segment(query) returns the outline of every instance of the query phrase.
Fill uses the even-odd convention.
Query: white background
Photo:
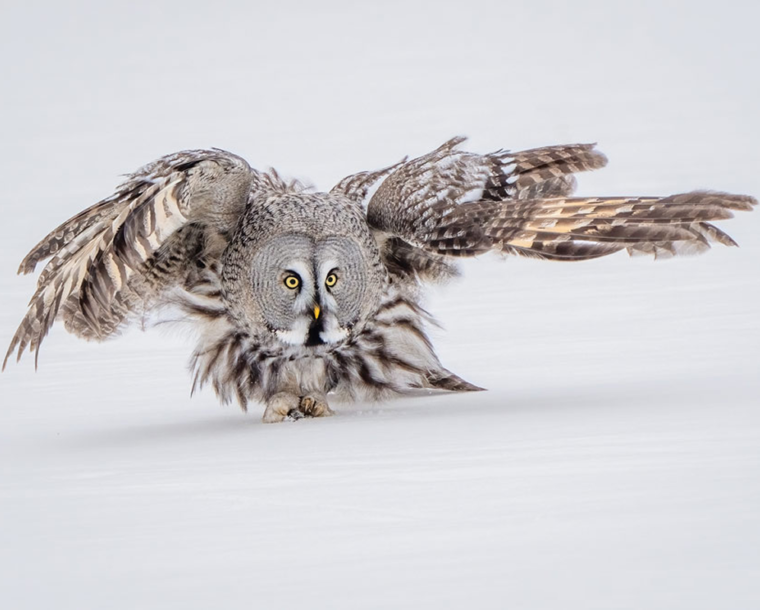
[[[582,264],[487,258],[466,263],[464,278],[431,294],[428,304],[447,330],[433,332],[444,364],[490,392],[342,406],[335,418],[268,426],[260,423],[261,409],[220,408],[210,390],[189,400],[189,337],[159,329],[131,331],[113,343],[87,344],[55,328],[44,345],[37,374],[29,356],[0,376],[0,605],[4,608],[636,608],[748,608],[760,606],[760,274],[760,211],[723,224],[742,248],[716,248],[704,256],[663,262],[617,256]],[[476,151],[595,140],[610,158],[610,167],[580,180],[580,195],[663,194],[706,188],[759,195],[760,8],[750,2],[418,2],[139,3],[119,2],[3,2],[0,24],[1,142],[0,339],[9,341],[33,290],[34,277],[15,277],[16,265],[39,238],[68,217],[110,193],[122,174],[175,149],[218,146],[326,189],[344,175],[428,151],[455,134],[465,134]]]

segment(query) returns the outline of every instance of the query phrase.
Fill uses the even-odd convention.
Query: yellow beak
[[[320,314],[320,307],[315,305],[313,312],[314,314],[315,319],[318,319]]]

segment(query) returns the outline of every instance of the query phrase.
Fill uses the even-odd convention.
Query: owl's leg
[[[334,413],[329,406],[325,394],[314,392],[300,398],[300,409],[305,416],[314,417],[322,417],[334,415]]]
[[[294,394],[287,392],[279,392],[267,400],[265,412],[262,418],[264,423],[275,423],[280,422],[289,417],[295,420],[302,418],[304,415],[299,409],[301,398]]]

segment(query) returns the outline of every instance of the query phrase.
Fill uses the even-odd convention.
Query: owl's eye
[[[335,286],[338,280],[338,278],[336,274],[335,273],[331,273],[326,277],[325,281],[325,285],[330,288]]]
[[[300,278],[295,275],[289,275],[285,277],[284,282],[285,286],[290,289],[295,289],[299,287],[300,283]]]

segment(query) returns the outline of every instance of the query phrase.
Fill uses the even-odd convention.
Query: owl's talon
[[[324,417],[333,415],[334,413],[324,398],[316,397],[312,395],[302,396],[300,400],[300,408],[306,416],[313,417]]]
[[[281,392],[276,394],[269,399],[264,413],[262,419],[263,423],[277,423],[285,420],[294,421],[303,417],[303,413],[299,409],[299,397],[293,394],[286,392]]]

